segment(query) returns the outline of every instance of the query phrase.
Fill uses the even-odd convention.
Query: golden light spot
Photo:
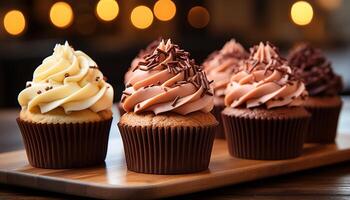
[[[116,0],[100,0],[97,5],[96,8],[96,13],[99,18],[104,21],[111,21],[117,17],[119,12],[119,6]]]
[[[291,8],[291,17],[293,22],[298,25],[303,26],[308,24],[312,21],[313,15],[313,9],[311,5],[308,2],[304,1],[298,1],[293,4]]]
[[[162,21],[168,21],[172,19],[175,16],[176,12],[176,7],[175,3],[170,0],[158,0],[155,4],[153,10],[155,17]]]
[[[191,8],[189,12],[187,17],[190,24],[192,26],[196,28],[203,28],[207,26],[210,20],[210,16],[208,10],[205,8],[200,6],[196,6],[192,8]]]
[[[53,24],[57,27],[61,28],[65,28],[71,25],[73,21],[73,11],[71,7],[68,3],[64,2],[57,2],[51,7],[50,12],[50,19]]]
[[[24,30],[26,26],[26,21],[24,16],[22,12],[18,10],[12,10],[6,13],[3,21],[4,27],[7,32],[12,35],[17,35],[21,34]]]
[[[152,24],[153,20],[153,14],[151,10],[151,9],[146,6],[141,5],[134,8],[131,13],[130,19],[133,25],[137,28],[141,29],[145,29],[149,27]]]

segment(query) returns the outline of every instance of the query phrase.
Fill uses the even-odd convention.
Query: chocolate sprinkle
[[[70,76],[69,73],[65,73],[64,76],[66,78]]]
[[[175,106],[180,97],[178,96],[176,96],[176,97],[171,105],[172,107],[176,107]]]

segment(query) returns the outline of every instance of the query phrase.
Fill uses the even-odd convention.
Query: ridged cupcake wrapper
[[[341,105],[334,107],[321,107],[323,108],[317,107],[304,107],[312,114],[305,140],[306,142],[313,143],[331,143],[335,142],[335,141],[337,130],[339,116],[341,109]]]
[[[215,126],[197,127],[145,127],[124,125],[120,123],[118,125],[123,141],[127,166],[129,170],[141,173],[156,174],[177,174],[199,172],[207,169],[209,164],[215,133]]]
[[[213,108],[212,113],[215,117],[219,123],[218,127],[217,127],[215,132],[216,132],[215,134],[216,138],[223,139],[225,139],[225,134],[223,124],[221,117],[221,112],[224,110],[225,106],[216,106],[216,104]]]
[[[21,131],[28,159],[30,164],[35,167],[42,168],[55,169],[72,168],[85,167],[103,163],[105,159],[107,151],[110,128],[112,119],[97,122],[61,124],[46,124],[27,122],[17,118],[17,122]]]
[[[231,156],[247,159],[264,160],[274,160],[294,158],[302,154],[304,138],[309,120],[309,117],[293,118],[280,119],[270,118],[267,119],[231,116],[222,114],[222,117],[228,144],[228,149]]]

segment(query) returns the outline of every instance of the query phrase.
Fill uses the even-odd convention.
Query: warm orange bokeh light
[[[71,25],[73,21],[73,11],[71,7],[68,3],[64,2],[55,2],[57,3],[53,4],[50,10],[50,19],[53,24],[57,27],[61,28],[65,28]]]
[[[12,35],[18,35],[22,33],[25,29],[26,25],[26,21],[24,16],[22,12],[18,10],[12,10],[6,13],[3,21],[4,27],[7,32]]]
[[[192,8],[191,8],[189,12],[187,17],[190,24],[192,26],[196,28],[203,28],[207,26],[210,20],[210,16],[208,10],[205,8],[200,6],[196,6]]]
[[[136,28],[141,29],[145,29],[149,27],[152,24],[153,20],[153,14],[151,10],[151,9],[146,6],[140,5],[142,6],[138,6],[133,9],[131,14],[130,19],[132,23]]]
[[[99,18],[104,21],[111,21],[115,19],[118,15],[119,11],[119,7],[118,3],[114,0],[100,0],[97,5],[96,8],[96,13]]]
[[[175,16],[176,12],[176,7],[175,3],[170,0],[158,0],[155,4],[153,10],[155,17],[162,21],[168,21],[172,19]]]
[[[298,1],[293,4],[291,10],[291,17],[293,22],[298,25],[302,26],[307,25],[312,21],[313,15],[313,9],[309,2],[303,1]]]

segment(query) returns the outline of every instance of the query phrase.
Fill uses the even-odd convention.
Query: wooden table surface
[[[339,164],[276,177],[226,187],[173,198],[171,199],[220,199],[224,200],[233,199],[247,199],[251,200],[274,199],[316,199],[320,200],[325,199],[350,199],[350,162],[347,162]],[[14,109],[8,110],[0,110],[0,153],[24,148],[23,146],[15,120],[18,114],[18,110]],[[24,199],[22,200],[47,199],[53,200],[62,199],[87,199],[85,198],[77,197],[42,191],[13,186],[9,186],[0,184],[0,200],[7,200]],[[345,105],[344,105],[339,126],[339,132],[350,134],[350,98],[344,98]]]

